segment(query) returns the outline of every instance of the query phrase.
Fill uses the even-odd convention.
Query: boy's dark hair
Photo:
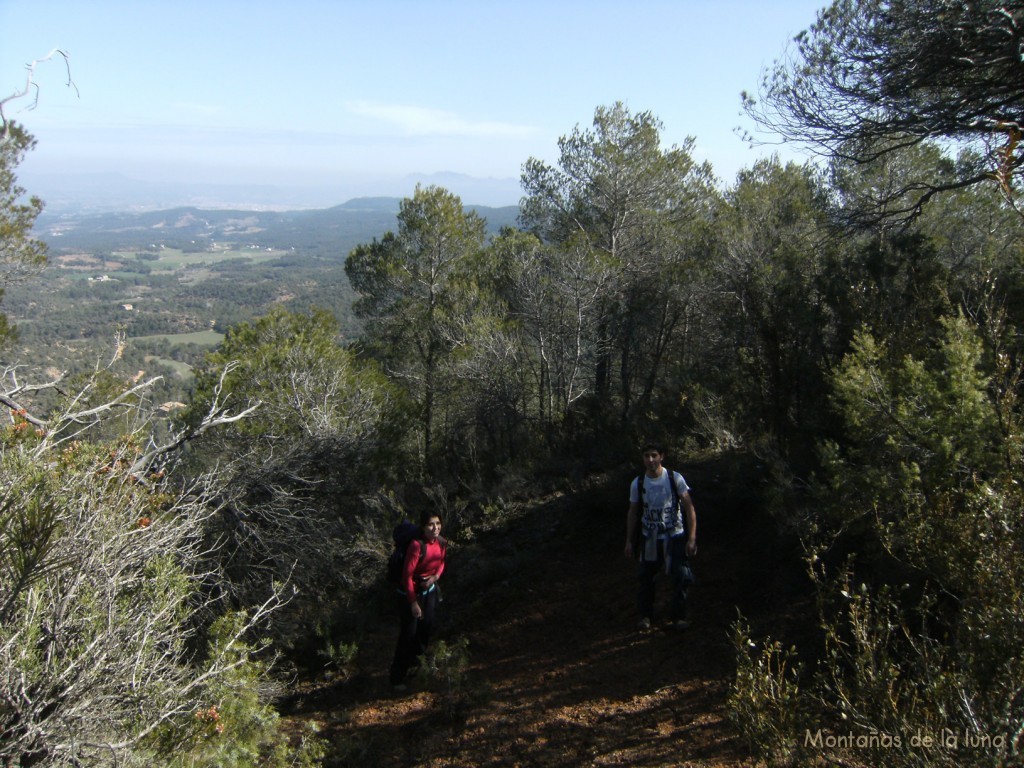
[[[646,453],[653,450],[664,456],[666,452],[664,444],[652,441],[648,441],[641,447],[641,453]]]

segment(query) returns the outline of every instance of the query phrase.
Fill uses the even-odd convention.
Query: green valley
[[[277,305],[298,313],[320,308],[335,316],[345,339],[359,333],[359,323],[350,311],[354,296],[344,272],[344,259],[356,244],[381,236],[393,227],[400,200],[391,198],[362,198],[325,210],[293,211],[211,211],[194,208],[110,214],[39,216],[35,232],[49,247],[48,265],[31,281],[10,286],[4,296],[5,311],[18,330],[17,358],[37,368],[88,370],[115,350],[115,339],[123,337],[126,369],[165,374],[168,399],[180,399],[191,366],[234,325],[261,317]],[[518,208],[478,208],[492,232],[515,223]]]

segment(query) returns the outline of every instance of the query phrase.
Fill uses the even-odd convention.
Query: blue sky
[[[374,194],[394,186],[394,195],[412,194],[401,186],[410,174],[454,173],[483,178],[516,179],[529,156],[555,162],[558,138],[591,123],[596,106],[623,101],[632,112],[650,111],[662,121],[665,146],[696,137],[696,158],[710,161],[725,183],[772,148],[751,151],[733,130],[751,125],[740,113],[740,91],[757,87],[762,69],[778,58],[791,38],[812,23],[823,0],[395,0],[194,1],[0,0],[0,97],[23,88],[26,64],[58,47],[68,53],[75,90],[66,87],[67,72],[58,58],[38,65],[38,106],[8,105],[6,114],[25,124],[40,142],[23,166],[24,172],[73,174],[108,171],[147,181],[297,185],[350,184]]]

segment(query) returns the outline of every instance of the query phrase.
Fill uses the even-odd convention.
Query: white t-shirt
[[[652,479],[644,472],[643,479],[644,487],[641,523],[646,533],[656,531],[660,535],[676,536],[685,533],[685,522],[680,504],[673,505],[673,496],[669,483],[671,478],[675,481],[678,497],[689,491],[689,487],[680,473],[663,468],[660,476]],[[637,503],[641,502],[637,479],[633,479],[630,490],[630,503]]]

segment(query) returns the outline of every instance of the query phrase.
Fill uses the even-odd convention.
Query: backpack
[[[400,590],[406,555],[410,544],[414,539],[425,543],[420,526],[408,520],[404,520],[393,528],[392,536],[394,547],[388,559],[386,571],[387,583]],[[438,537],[443,551],[446,547],[446,542],[442,537]]]

